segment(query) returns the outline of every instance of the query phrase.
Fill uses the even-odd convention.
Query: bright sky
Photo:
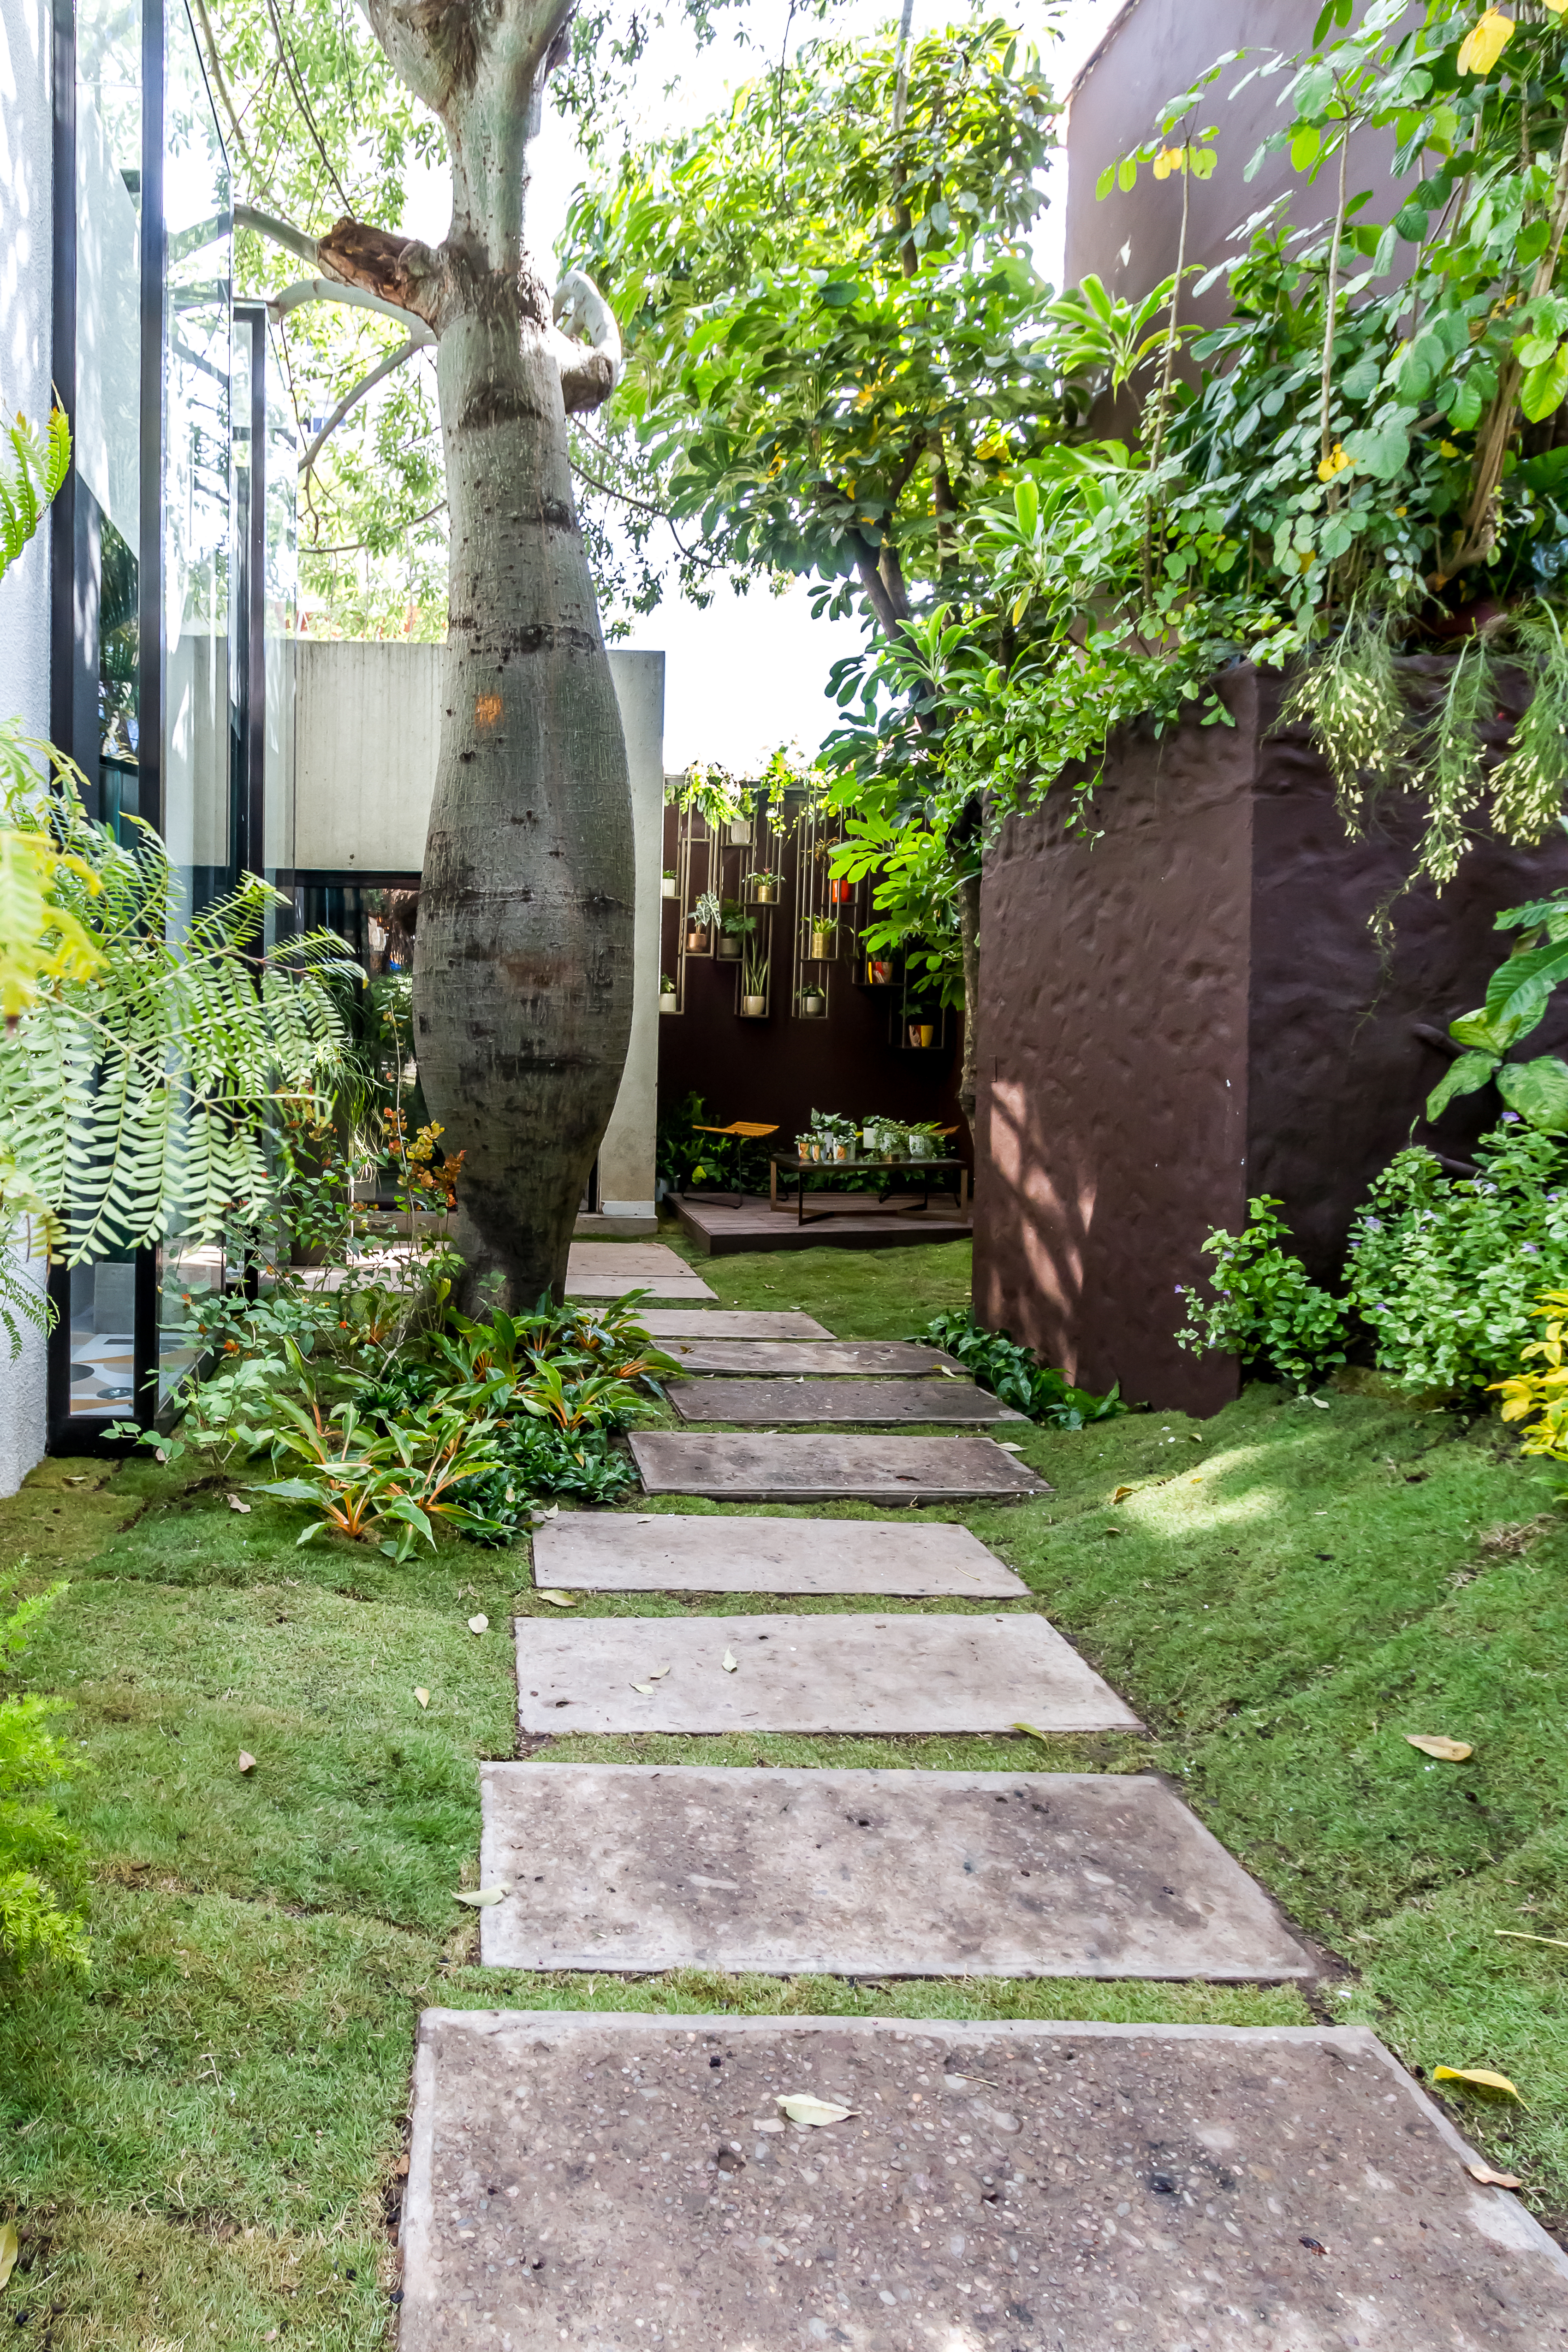
[[[782,742],[813,753],[834,719],[825,691],[832,663],[864,642],[858,623],[812,620],[807,587],[802,583],[777,599],[761,584],[742,599],[724,591],[703,611],[669,594],[628,644],[666,653],[666,769],[715,761],[736,773],[753,773]],[[653,132],[717,112],[730,86],[754,78],[767,59],[777,58],[793,14],[792,44],[816,29],[790,9],[789,0],[752,0],[737,14],[748,36],[744,47],[726,34],[699,52],[684,26],[654,37],[646,58],[641,129]],[[1064,93],[1121,7],[1121,0],[1019,0],[1015,20],[1041,44],[1050,79]],[[531,151],[529,242],[536,255],[548,255],[559,238],[582,168],[569,125],[547,105],[542,133]],[[1037,264],[1050,284],[1060,282],[1066,185],[1065,156],[1058,155],[1047,177],[1047,207],[1035,242]],[[450,199],[442,176],[411,191],[404,226],[437,242],[447,228]],[[889,0],[843,0],[833,18],[835,29],[862,34],[897,12]],[[914,0],[916,33],[961,12],[936,0]],[[1047,38],[1047,19],[1061,37]]]

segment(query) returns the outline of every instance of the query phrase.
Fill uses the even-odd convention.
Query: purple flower
[[[1534,1255],[1539,1255],[1539,1250],[1536,1244],[1526,1244],[1521,1245],[1522,1254]]]
[[[1501,1115],[1501,1123],[1519,1123],[1521,1115],[1512,1110],[1505,1110]]]

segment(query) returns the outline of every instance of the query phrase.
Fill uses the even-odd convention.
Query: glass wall
[[[240,650],[230,614],[236,563],[235,425],[249,429],[249,373],[236,385],[232,308],[232,208],[227,162],[185,0],[164,0],[162,119],[156,160],[163,216],[161,503],[161,831],[183,887],[182,927],[231,886],[236,875],[237,799],[244,769],[237,668]],[[226,1276],[222,1244],[171,1242],[158,1249],[158,1401],[161,1405],[194,1359],[184,1336],[189,1307],[201,1293],[221,1288]]]
[[[265,738],[263,749],[264,874],[273,884],[294,866],[294,708],[298,621],[297,434],[276,330],[268,323],[265,331],[265,358],[260,407],[263,456],[263,535],[261,559],[264,574],[263,659],[265,688]]]

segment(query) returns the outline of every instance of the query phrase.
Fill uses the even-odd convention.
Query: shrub
[[[1417,1147],[1399,1153],[1374,1183],[1352,1225],[1347,1268],[1347,1302],[1373,1333],[1376,1364],[1408,1390],[1456,1391],[1486,1386],[1513,1370],[1531,1339],[1535,1303],[1543,1287],[1568,1285],[1568,1150],[1560,1139],[1507,1118],[1475,1147],[1478,1172],[1474,1178],[1449,1178],[1431,1152]]]
[[[0,1960],[18,1969],[38,1959],[85,1967],[88,1952],[83,1924],[63,1899],[80,1851],[79,1843],[45,1792],[65,1781],[68,1767],[65,1756],[46,1727],[50,1717],[64,1708],[65,1701],[30,1695],[0,1696]],[[63,1582],[17,1605],[0,1621],[0,1670],[21,1655],[30,1631],[65,1589]]]
[[[965,1365],[979,1385],[1034,1420],[1073,1430],[1127,1411],[1118,1384],[1104,1397],[1073,1386],[1059,1370],[1042,1365],[1035,1355],[1003,1331],[992,1331],[977,1325],[970,1310],[952,1309],[940,1313],[910,1337],[917,1342],[942,1349]]]
[[[1545,1326],[1541,1336],[1522,1348],[1521,1363],[1528,1367],[1535,1359],[1535,1369],[1521,1369],[1511,1377],[1492,1384],[1502,1394],[1501,1417],[1508,1422],[1531,1422],[1521,1436],[1521,1452],[1527,1455],[1544,1456],[1560,1463],[1568,1462],[1568,1326],[1563,1314],[1568,1308],[1568,1290],[1553,1289],[1543,1293],[1531,1312]]]
[[[1328,1368],[1344,1361],[1345,1305],[1310,1281],[1299,1256],[1282,1246],[1290,1231],[1277,1213],[1284,1203],[1274,1196],[1257,1196],[1248,1201],[1249,1223],[1239,1236],[1215,1228],[1203,1244],[1205,1254],[1213,1257],[1215,1297],[1205,1304],[1195,1291],[1177,1290],[1186,1300],[1186,1320],[1176,1335],[1181,1347],[1198,1352],[1213,1348],[1269,1370],[1303,1391]]]

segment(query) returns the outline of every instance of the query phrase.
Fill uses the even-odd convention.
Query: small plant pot
[[[661,877],[661,898],[668,900],[675,899],[678,896],[678,878],[673,873]]]
[[[728,839],[731,845],[737,846],[750,845],[752,836],[752,828],[749,820],[738,820],[731,823],[728,827]]]
[[[833,1157],[835,1161],[846,1161],[849,1156],[849,1150],[847,1145],[840,1143],[836,1143],[833,1148]]]
[[[746,995],[742,997],[742,1012],[743,1017],[760,1018],[765,1015],[767,999],[763,995]]]
[[[852,902],[855,885],[850,879],[830,879],[828,886],[829,903],[846,905]]]
[[[934,1044],[935,1027],[933,1024],[910,1023],[909,1026],[909,1042],[910,1046],[916,1048],[929,1048]]]
[[[909,1158],[912,1160],[923,1160],[932,1156],[929,1143],[922,1139],[910,1139],[907,1147]]]
[[[828,960],[833,951],[833,934],[823,929],[811,932],[811,960]]]
[[[808,1017],[819,1017],[825,1010],[825,1000],[820,992],[807,992],[803,994],[801,1001],[803,1014]]]
[[[659,1009],[661,1013],[677,1011],[679,1007],[679,992],[674,989],[661,989],[659,994]]]
[[[717,949],[718,957],[721,960],[739,961],[742,955],[742,941],[737,938],[721,935],[719,940]]]
[[[868,961],[868,982],[875,986],[890,984],[892,978],[892,968],[890,960],[873,958]]]
[[[776,902],[776,888],[773,884],[766,885],[753,885],[752,895],[754,902],[760,904],[773,904]]]
[[[694,927],[688,931],[686,945],[688,953],[704,954],[708,950],[708,934],[706,929]]]

